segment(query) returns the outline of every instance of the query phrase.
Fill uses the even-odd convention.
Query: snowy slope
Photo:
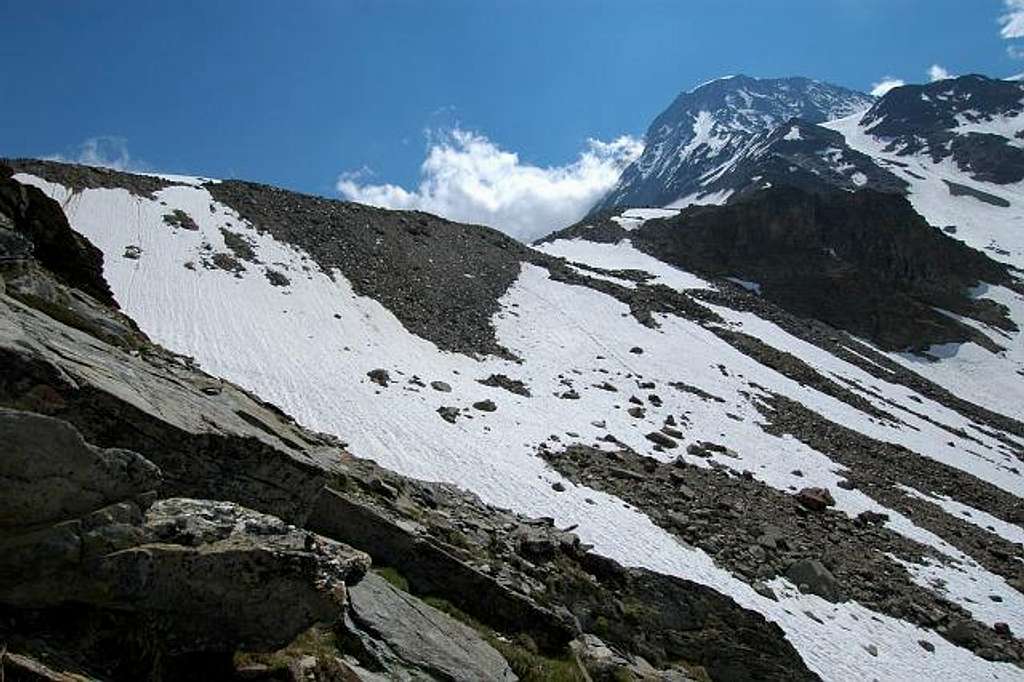
[[[790,397],[828,419],[932,461],[939,461],[1018,497],[1024,497],[1024,479],[1015,469],[1022,439],[975,425],[969,418],[899,384],[881,380],[755,316],[716,306],[724,327],[743,330],[776,348],[793,353],[825,375],[844,379],[858,396],[899,420],[884,421],[756,362],[705,327],[684,317],[656,314],[658,329],[639,324],[624,303],[592,288],[553,281],[544,268],[525,264],[493,320],[499,342],[523,362],[450,353],[407,331],[392,313],[375,300],[356,295],[341,272],[323,273],[302,251],[256,231],[231,208],[215,201],[199,182],[159,189],[151,199],[118,188],[76,191],[24,174],[17,179],[40,186],[63,205],[72,225],[105,252],[105,275],[123,309],[158,343],[196,358],[207,371],[230,378],[283,408],[305,425],[341,436],[353,451],[410,476],[455,483],[480,495],[487,502],[578,527],[577,534],[609,557],[708,584],[780,624],[813,670],[826,679],[1024,679],[1020,667],[987,661],[933,633],[852,602],[834,604],[796,589],[781,577],[770,581],[779,601],[766,598],[697,549],[684,545],[636,509],[607,494],[563,480],[535,455],[538,444],[578,441],[606,449],[617,447],[600,439],[609,433],[636,451],[670,462],[677,454],[660,451],[644,436],[669,415],[685,415],[686,439],[713,438],[728,449],[709,458],[679,454],[692,465],[751,472],[755,479],[784,492],[811,484],[830,488],[841,511],[852,516],[881,506],[862,492],[838,487],[845,468],[825,454],[789,436],[767,434],[757,403],[775,393]],[[962,605],[981,623],[1007,622],[1016,631],[1024,631],[1024,595],[897,509],[881,509],[889,514],[888,529],[935,549],[945,560],[911,569],[922,585]],[[647,270],[660,283],[676,289],[713,288],[713,284],[640,254],[626,241],[611,245],[561,240],[544,246],[544,251],[599,268]],[[227,226],[249,240],[260,262],[237,273],[206,265],[212,253],[228,250],[221,228]],[[642,378],[655,381],[661,401],[638,419],[626,413],[626,400]],[[527,398],[476,381],[496,372],[524,381],[533,395]],[[195,220],[196,230],[168,225],[163,216],[177,208]],[[721,403],[667,387],[669,381],[684,382],[721,399]],[[1020,527],[1001,518],[994,532],[1019,543]],[[367,379],[367,371],[385,368],[395,382],[383,388]],[[436,414],[442,404],[463,408],[454,425]],[[937,503],[950,514],[961,514],[967,505],[952,498]],[[266,275],[269,267],[286,274],[290,284],[277,286]],[[485,398],[495,401],[495,412],[475,411],[470,405]],[[451,393],[435,392],[428,383],[439,380],[451,385]],[[570,387],[580,395],[574,401],[559,397]],[[630,213],[625,223],[658,216]],[[917,643],[923,639],[935,646],[932,654]],[[551,488],[561,479],[565,493]]]

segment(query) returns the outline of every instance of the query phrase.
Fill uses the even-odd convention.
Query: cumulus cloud
[[[128,149],[126,138],[112,136],[95,136],[87,139],[80,144],[71,155],[56,154],[44,158],[51,160],[108,168],[116,170],[142,170],[145,165],[132,157]]]
[[[409,190],[397,185],[367,183],[367,170],[343,174],[337,182],[337,190],[349,200],[394,209],[416,209],[440,215],[455,221],[483,224],[497,228],[520,240],[529,241],[580,219],[595,202],[614,186],[622,169],[639,156],[643,149],[642,141],[627,135],[609,142],[590,139],[576,160],[563,166],[541,167],[522,162],[516,153],[505,150],[481,134],[456,128],[444,133],[431,133],[426,157],[420,168],[420,181],[417,188]]]
[[[932,82],[948,79],[955,77],[947,69],[937,64],[933,64],[928,70],[928,76]]]
[[[885,76],[879,81],[872,84],[872,88],[870,94],[876,97],[881,97],[894,88],[905,85],[905,81],[901,79]]]

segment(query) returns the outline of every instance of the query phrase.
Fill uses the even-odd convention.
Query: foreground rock
[[[345,633],[356,640],[377,666],[390,676],[398,669],[420,671],[424,677],[459,682],[510,681],[517,679],[504,658],[481,639],[478,633],[447,615],[391,585],[381,577],[371,574],[350,590],[350,602],[345,621]]]
[[[87,608],[121,624],[112,632],[93,625],[90,632],[79,632],[59,615],[53,616],[68,637],[109,636],[124,627],[146,628],[149,622],[159,622],[159,635],[148,641],[125,644],[116,661],[99,664],[109,669],[157,670],[160,658],[203,652],[229,658],[238,647],[270,650],[285,645],[313,623],[339,620],[345,601],[346,583],[358,581],[370,566],[366,554],[232,503],[174,498],[153,502],[160,479],[159,469],[135,452],[93,448],[66,422],[36,414],[0,409],[0,435],[9,448],[0,465],[5,494],[0,541],[0,606],[41,613]],[[15,638],[33,629],[20,612],[11,612]],[[94,664],[104,659],[100,651],[85,651]]]

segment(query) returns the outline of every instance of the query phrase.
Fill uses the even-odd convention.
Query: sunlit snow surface
[[[306,426],[340,435],[354,452],[413,477],[453,482],[480,495],[485,501],[528,514],[554,517],[559,525],[580,524],[576,532],[599,551],[628,565],[642,566],[705,583],[779,623],[811,668],[828,680],[1023,679],[1018,667],[985,661],[931,633],[851,603],[834,604],[800,592],[780,578],[771,583],[781,600],[769,601],[716,565],[706,553],[684,546],[619,499],[566,482],[563,494],[550,488],[560,477],[533,454],[539,443],[572,430],[588,443],[609,432],[636,450],[664,459],[643,436],[670,415],[688,413],[690,439],[714,439],[736,453],[716,458],[732,470],[750,470],[762,482],[786,491],[790,486],[825,485],[834,490],[839,510],[851,514],[880,507],[860,492],[836,488],[842,467],[791,437],[772,437],[759,428],[760,415],[742,391],[759,396],[751,382],[791,397],[835,421],[963,469],[1018,495],[1024,493],[1022,478],[1008,471],[1005,445],[976,431],[977,441],[962,439],[912,415],[926,410],[936,421],[957,429],[968,425],[964,418],[897,385],[886,384],[752,315],[719,309],[726,323],[800,356],[821,371],[850,378],[894,402],[905,425],[886,424],[757,364],[693,322],[659,314],[659,330],[640,326],[621,302],[591,289],[554,282],[543,269],[525,264],[494,319],[498,341],[524,359],[523,364],[451,354],[408,332],[392,314],[373,299],[357,296],[341,273],[325,276],[303,253],[256,232],[199,186],[174,186],[158,191],[154,200],[111,189],[86,190],[71,196],[64,188],[24,175],[17,178],[40,186],[64,205],[72,225],[105,252],[105,275],[122,307],[156,342],[196,358],[206,370],[237,382],[285,409]],[[544,250],[605,268],[647,268],[667,285],[682,288],[711,286],[699,278],[652,261],[629,246],[568,245],[557,242]],[[959,569],[965,582],[996,590],[1008,600],[975,616],[1018,624],[1024,605],[1020,596],[972,561],[959,566],[917,567],[924,585],[935,570],[946,580],[949,597],[958,600],[979,590],[948,580]],[[290,287],[273,287],[262,273],[266,266],[248,263],[241,277],[199,265],[205,242],[215,251],[225,251],[221,226],[252,238],[260,260],[290,277]],[[662,407],[649,406],[645,420],[632,419],[623,409],[638,376],[658,381]],[[891,509],[889,527],[953,557],[956,551]],[[498,404],[496,413],[467,412],[453,425],[435,413],[440,404],[465,407],[486,397]],[[525,398],[475,381],[498,372],[526,381],[534,396]],[[200,230],[172,229],[161,218],[174,207],[190,213]],[[696,385],[726,402],[712,404],[664,385],[671,380]],[[413,376],[450,383],[454,392],[443,394],[406,383]],[[366,379],[367,370],[385,367],[397,382],[384,389]],[[562,401],[559,374],[571,379],[581,399]],[[128,245],[142,249],[138,260],[122,257]],[[592,387],[605,380],[620,388],[614,393]],[[917,642],[923,639],[935,645],[929,654]],[[881,401],[865,390],[861,395],[878,405]],[[708,467],[708,461],[686,456],[694,464]],[[642,356],[628,352],[633,345],[644,348]]]

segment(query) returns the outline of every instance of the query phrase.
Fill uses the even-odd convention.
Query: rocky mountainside
[[[753,156],[772,155],[765,147],[779,142],[762,138],[794,119],[812,124],[845,117],[869,107],[873,99],[867,95],[829,84],[804,78],[760,79],[739,75],[715,80],[679,95],[672,104],[653,121],[645,136],[645,149],[640,158],[624,170],[616,187],[596,206],[595,210],[612,207],[684,205],[699,198],[723,200],[744,186],[722,181],[722,176],[733,171],[736,164]],[[794,122],[786,129],[784,141],[801,141],[799,122]],[[798,145],[781,144],[787,154],[806,153],[808,146],[823,147],[813,143]],[[760,179],[748,174],[743,181],[756,183]]]
[[[608,209],[530,249],[490,230],[411,212],[388,212],[237,181],[134,174],[20,159],[8,184],[17,196],[61,208],[70,230],[97,249],[116,310],[64,282],[37,258],[21,214],[10,214],[5,234],[4,365],[0,408],[65,422],[91,452],[130,451],[159,470],[107,497],[136,504],[121,546],[145,553],[163,537],[205,553],[243,540],[246,529],[266,529],[274,555],[300,550],[275,518],[313,539],[302,543],[302,571],[287,576],[304,596],[309,628],[282,627],[273,643],[246,635],[165,652],[168,677],[190,664],[256,677],[290,665],[311,680],[341,667],[357,679],[468,679],[508,679],[653,679],[1014,679],[1024,667],[1024,510],[1022,381],[1024,298],[1014,266],[972,250],[916,213],[912,181],[894,165],[878,177],[905,184],[905,195],[777,187],[752,189],[729,205],[670,209]],[[99,548],[99,559],[43,584],[50,602],[4,597],[19,655],[46,666],[52,651],[76,651],[75,664],[101,679],[126,676],[105,642],[166,608],[126,590],[117,602],[85,601],[90,609],[128,614],[94,642],[84,626],[58,628],[62,585],[94,584],[117,553]],[[337,619],[321,626],[323,585],[346,585]],[[206,518],[217,531],[179,521],[168,536],[166,517]],[[130,670],[144,668],[156,637],[141,643]],[[822,145],[836,142],[836,132],[820,129]]]
[[[0,468],[5,493],[0,501],[0,667],[6,679],[485,680],[544,679],[815,679],[777,626],[703,585],[622,565],[593,553],[577,536],[548,520],[516,516],[447,485],[418,482],[354,457],[339,439],[304,429],[283,413],[223,379],[200,372],[192,360],[152,344],[121,312],[82,290],[105,290],[100,272],[90,269],[78,289],[39,255],[54,238],[72,246],[61,266],[79,272],[72,260],[94,261],[95,247],[70,228],[56,202],[8,177],[0,182],[3,258],[0,264],[0,436],[6,445]]]

